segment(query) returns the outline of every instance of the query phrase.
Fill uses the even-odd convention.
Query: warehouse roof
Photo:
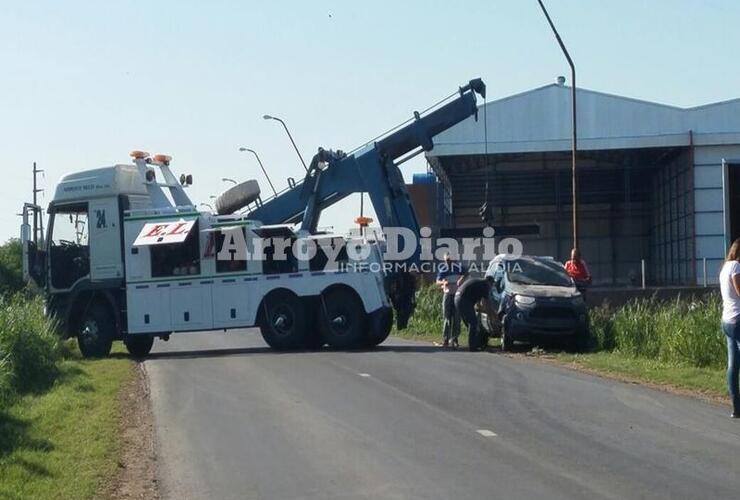
[[[740,98],[689,108],[666,105],[579,88],[577,92],[579,150],[641,148],[689,145],[693,139],[694,145],[740,144]],[[478,121],[471,117],[435,137],[435,147],[427,156],[473,155],[485,153],[483,118],[487,115],[488,125],[488,154],[551,151],[568,151],[571,147],[571,88],[565,85],[551,84],[497,100],[480,107]]]

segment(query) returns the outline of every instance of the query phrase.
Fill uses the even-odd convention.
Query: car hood
[[[524,285],[510,282],[508,287],[510,292],[513,294],[519,294],[537,297],[550,297],[571,298],[577,296],[579,293],[575,287],[548,286],[536,285]]]

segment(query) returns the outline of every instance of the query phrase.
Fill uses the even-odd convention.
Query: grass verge
[[[134,365],[122,354],[99,360],[84,360],[70,353],[59,365],[59,374],[51,387],[41,392],[24,394],[0,413],[0,498],[17,499],[35,499],[56,498],[82,499],[93,498],[104,480],[115,473],[117,465],[116,457],[120,447],[118,395],[123,385],[133,374]]]
[[[650,385],[681,393],[696,395],[715,400],[726,400],[725,350],[724,339],[720,330],[721,303],[718,296],[711,296],[698,301],[679,298],[666,302],[650,299],[636,300],[616,309],[607,304],[590,310],[593,344],[590,352],[574,354],[538,349],[532,357],[622,380]],[[415,312],[406,330],[394,330],[392,334],[407,339],[440,343],[442,327],[441,292],[435,286],[423,286],[417,291]],[[467,343],[467,330],[463,325],[461,333],[461,343]],[[495,351],[499,345],[498,339],[491,339],[489,343]]]
[[[712,367],[696,367],[683,364],[674,364],[661,361],[629,356],[616,352],[595,352],[582,354],[554,353],[551,358],[559,363],[572,368],[584,370],[630,382],[643,383],[668,389],[675,392],[689,393],[716,400],[726,400],[727,394],[725,370]]]
[[[717,401],[727,401],[726,370],[713,367],[696,367],[683,364],[677,364],[626,355],[615,351],[588,352],[576,354],[552,351],[540,351],[543,353],[531,356],[561,365],[566,367],[628,382],[644,384],[682,394],[696,396]],[[429,342],[441,342],[441,333],[425,333],[412,330],[394,331],[394,335],[405,339]],[[492,350],[497,350],[501,347],[498,339],[489,339],[489,345]],[[462,331],[460,342],[465,344],[467,333]]]

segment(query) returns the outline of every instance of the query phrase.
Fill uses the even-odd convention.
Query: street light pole
[[[578,248],[578,233],[577,200],[577,178],[576,174],[577,156],[577,137],[576,74],[575,67],[572,59],[546,9],[542,0],[537,0],[542,10],[571,69],[572,97],[572,173],[572,214],[573,236],[573,247]]]
[[[275,196],[277,196],[277,192],[266,171],[266,170],[261,161],[260,158],[255,150],[243,147],[240,147],[239,150],[241,152],[249,152],[253,154],[256,158],[270,186],[273,191]]]
[[[307,164],[305,162],[287,126],[283,120],[277,117],[269,115],[264,115],[262,119],[269,120],[274,120],[280,122],[285,130],[299,158],[304,167],[304,169],[308,172]]]

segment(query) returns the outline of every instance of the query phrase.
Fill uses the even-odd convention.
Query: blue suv
[[[493,281],[490,298],[483,307],[481,313],[481,323],[491,336],[501,336],[502,350],[511,350],[515,341],[523,341],[534,343],[544,340],[557,339],[567,342],[568,347],[575,350],[581,350],[587,347],[589,336],[588,314],[583,297],[561,264],[551,258],[531,256],[515,257],[500,255],[491,261],[485,275]]]

